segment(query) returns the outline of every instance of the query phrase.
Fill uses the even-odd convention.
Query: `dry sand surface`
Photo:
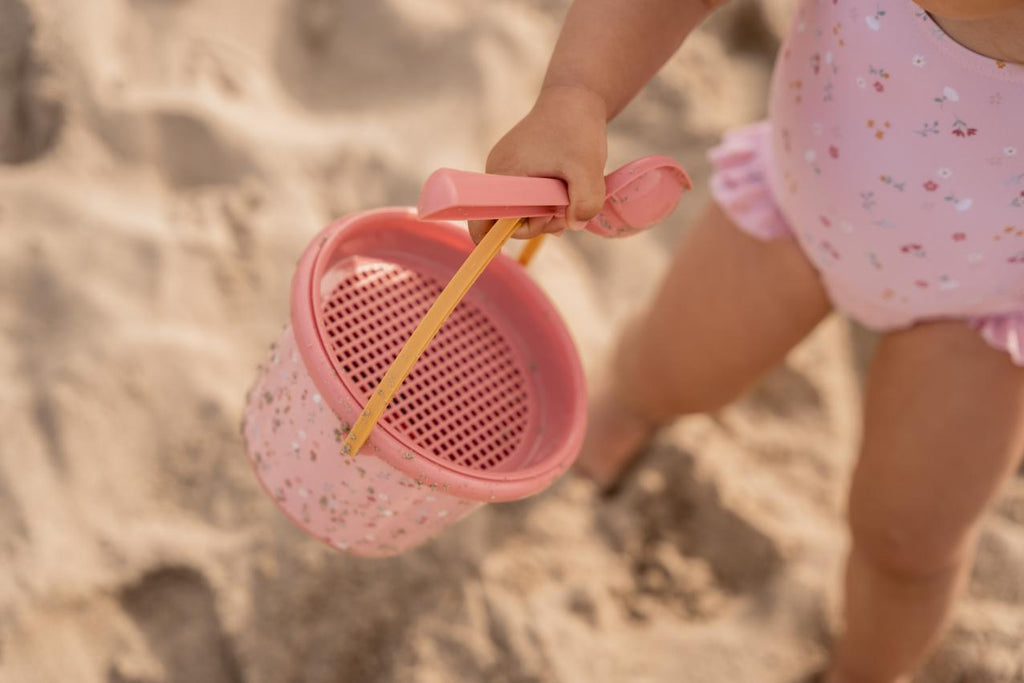
[[[632,682],[770,683],[799,680],[825,662],[835,621],[837,576],[845,544],[841,502],[856,445],[862,372],[871,337],[832,318],[739,404],[715,416],[684,420],[664,432],[619,497],[603,501],[588,483],[570,476],[534,500],[484,509],[417,552],[382,562],[339,555],[298,532],[261,493],[243,455],[238,427],[245,390],[284,320],[291,267],[307,240],[331,218],[363,208],[415,203],[420,182],[437,166],[480,169],[489,147],[530,105],[566,4],[556,0],[0,0],[0,398],[0,679],[3,683]],[[769,67],[789,6],[738,1],[697,34],[612,128],[610,167],[646,153],[672,154],[690,170],[698,186],[668,223],[631,241],[607,242],[583,233],[549,241],[535,264],[535,274],[563,310],[590,371],[597,367],[617,326],[652,288],[684,226],[706,198],[704,153],[724,129],[763,114]],[[1024,479],[1013,482],[987,522],[976,569],[951,633],[920,678],[929,683],[1024,681]]]

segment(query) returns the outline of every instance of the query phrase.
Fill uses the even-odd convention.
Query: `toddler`
[[[968,576],[980,518],[1024,451],[1024,0],[801,0],[773,72],[769,120],[728,133],[711,153],[713,202],[687,231],[656,297],[622,339],[591,406],[590,429],[577,467],[604,487],[612,486],[657,426],[680,415],[717,409],[731,401],[835,309],[883,334],[869,371],[862,444],[849,495],[848,514],[852,545],[846,568],[844,623],[826,679],[832,683],[906,682],[937,641]],[[517,237],[578,228],[602,207],[607,125],[718,3],[707,0],[577,0],[569,10],[539,97],[529,114],[493,148],[486,166],[491,173],[561,177],[568,185],[571,202],[565,219],[532,219]],[[488,224],[474,223],[470,229],[478,240]]]

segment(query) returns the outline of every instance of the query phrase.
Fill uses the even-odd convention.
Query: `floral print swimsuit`
[[[1024,66],[986,58],[952,41],[923,9],[910,0],[803,0],[778,57],[773,77],[769,120],[730,132],[712,153],[711,193],[741,229],[761,239],[794,237],[819,273],[835,308],[876,331],[900,329],[925,320],[958,318],[971,321],[990,344],[1009,353],[1017,365],[1024,365]]]

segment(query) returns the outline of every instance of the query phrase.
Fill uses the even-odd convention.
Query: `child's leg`
[[[869,375],[863,447],[853,478],[849,508],[853,545],[847,567],[845,632],[839,644],[832,682],[866,683],[902,681],[920,664],[946,624],[954,600],[968,576],[979,518],[1024,450],[1024,368],[1014,366],[1006,353],[992,349],[964,322],[925,324],[904,332],[887,335],[880,344]]]
[[[817,274],[794,241],[786,239],[764,242],[742,233],[715,204],[711,204],[683,238],[657,296],[623,336],[607,376],[597,384],[592,396],[589,429],[577,468],[604,486],[612,484],[656,423],[676,415],[713,410],[731,401],[763,372],[775,364],[827,314],[830,307]]]

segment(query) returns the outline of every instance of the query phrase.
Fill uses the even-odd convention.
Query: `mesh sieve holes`
[[[450,318],[439,337],[436,355],[429,350],[408,379],[410,390],[401,392],[385,415],[385,420],[395,424],[421,447],[428,442],[435,452],[446,452],[449,460],[480,468],[493,467],[514,451],[524,430],[523,414],[515,415],[502,408],[502,399],[522,396],[522,378],[509,356],[511,350],[479,310],[461,306]],[[350,379],[359,370],[357,385],[365,393],[372,391],[403,342],[441,288],[434,283],[392,266],[374,266],[350,277],[338,287],[327,309],[339,313],[330,321],[335,357]],[[380,277],[365,277],[365,271],[375,274],[386,273],[389,284],[384,287]],[[457,412],[472,411],[477,417],[467,423]],[[376,294],[366,291],[371,284],[379,289]],[[347,308],[358,316],[341,316]],[[439,387],[440,374],[449,375]],[[383,315],[401,310],[402,316]],[[346,305],[338,308],[337,301],[345,301]],[[366,338],[371,340],[371,349],[367,349]],[[458,381],[460,392],[453,391]]]

